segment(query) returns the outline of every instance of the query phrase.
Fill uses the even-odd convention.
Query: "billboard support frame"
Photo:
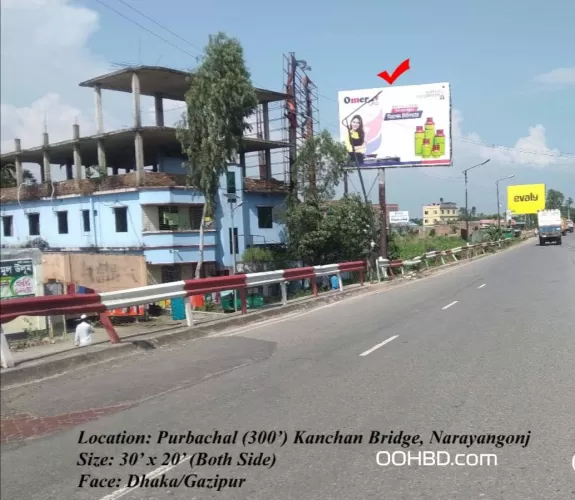
[[[355,109],[345,117],[343,118],[341,122],[346,128],[349,137],[356,169],[358,173],[366,207],[370,216],[372,235],[372,240],[375,240],[376,233],[375,230],[375,224],[373,216],[373,210],[367,196],[363,176],[358,161],[351,135],[351,131],[348,119],[356,113],[362,108],[377,98],[381,94],[383,90],[380,90],[379,92]],[[383,257],[383,253],[387,254],[387,235],[385,231],[385,237],[383,236],[386,223],[385,208],[384,209],[384,220],[382,226],[382,234],[380,238],[380,251]],[[345,173],[345,189],[344,194],[347,194],[347,173]],[[385,181],[383,187],[383,198],[385,201]],[[380,184],[380,204],[381,202],[381,186]],[[351,167],[345,170],[355,170]]]

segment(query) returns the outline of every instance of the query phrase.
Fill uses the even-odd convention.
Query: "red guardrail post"
[[[121,342],[121,341],[107,313],[104,312],[99,314],[99,318],[106,331],[109,337],[112,344],[116,344]]]
[[[318,296],[318,292],[316,276],[314,275],[310,278],[312,283],[313,294],[314,296]]]
[[[246,287],[241,287],[240,290],[241,310],[242,314],[247,314],[247,291]]]

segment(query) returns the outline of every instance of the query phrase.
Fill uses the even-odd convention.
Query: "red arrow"
[[[410,59],[408,58],[401,63],[393,72],[391,77],[387,71],[382,72],[377,75],[391,85],[405,72],[410,69]]]

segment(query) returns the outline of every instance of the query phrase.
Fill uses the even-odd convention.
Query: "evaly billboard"
[[[449,83],[438,83],[410,86],[404,86],[346,91],[340,91],[338,95],[340,126],[340,140],[346,144],[352,165],[358,164],[361,168],[394,167],[423,167],[452,166],[451,115],[451,95]]]
[[[524,185],[516,185],[508,186],[507,191],[507,203],[508,209],[513,214],[519,215],[532,214],[537,214],[539,210],[544,210],[546,205],[546,184],[526,184]]]

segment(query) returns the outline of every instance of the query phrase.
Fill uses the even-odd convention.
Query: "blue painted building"
[[[0,236],[2,247],[42,247],[46,251],[82,252],[87,255],[99,252],[144,256],[152,282],[166,282],[192,277],[200,255],[200,229],[204,199],[201,193],[187,186],[182,153],[173,128],[163,126],[162,98],[184,100],[186,74],[163,68],[139,67],[120,71],[82,84],[96,88],[97,103],[103,89],[124,91],[131,89],[134,96],[134,109],[139,110],[139,94],[154,95],[156,104],[156,127],[143,127],[137,115],[132,129],[104,133],[102,129],[96,136],[80,138],[77,126],[73,127],[74,139],[51,145],[45,136],[44,146],[23,150],[16,139],[14,152],[2,155],[1,165],[15,164],[19,187],[2,189]],[[241,254],[250,246],[269,246],[283,243],[284,229],[275,216],[277,208],[284,204],[286,193],[285,183],[272,178],[268,160],[272,149],[288,147],[286,143],[271,140],[267,137],[246,138],[237,162],[221,178],[214,219],[204,223],[204,277],[230,272],[234,262],[241,262]],[[22,177],[22,164],[37,163],[42,165],[40,183],[33,185],[24,184]],[[245,154],[253,152],[261,153],[262,165],[259,178],[246,177]],[[286,95],[259,89],[261,113],[266,118],[267,103],[283,99]],[[67,179],[59,182],[52,181],[53,165],[65,166]],[[93,164],[106,174],[94,176]],[[97,107],[96,116],[101,116],[102,110]]]

